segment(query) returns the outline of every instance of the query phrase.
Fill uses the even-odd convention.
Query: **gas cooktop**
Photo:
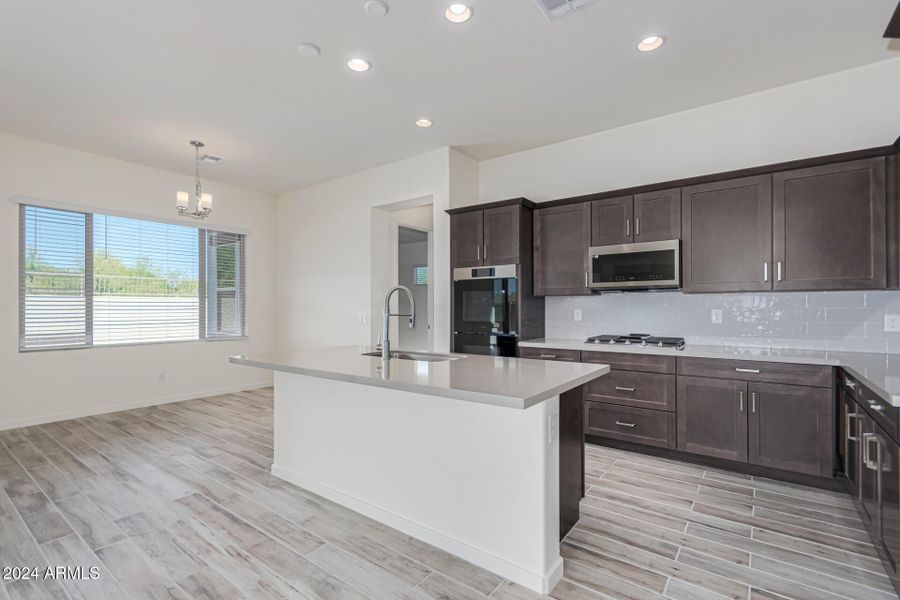
[[[654,336],[650,334],[645,334],[631,333],[624,335],[601,335],[590,337],[585,342],[589,344],[626,345],[652,346],[673,348],[677,350],[683,350],[685,346],[685,341],[683,337],[672,337]]]

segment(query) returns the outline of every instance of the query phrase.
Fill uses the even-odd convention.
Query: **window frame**
[[[18,279],[19,309],[19,353],[130,347],[139,346],[244,340],[248,339],[246,276],[247,233],[201,227],[192,227],[198,231],[198,337],[191,339],[136,341],[95,345],[93,337],[94,321],[94,289],[95,283],[94,264],[94,216],[119,216],[130,219],[169,224],[191,228],[171,220],[155,219],[140,215],[127,215],[87,210],[78,207],[48,206],[27,202],[19,202],[19,275]],[[27,274],[26,213],[29,208],[41,210],[53,210],[84,215],[84,263],[85,339],[84,344],[26,346],[26,334],[27,304],[26,300]],[[241,314],[242,320],[239,334],[208,333],[207,299],[208,281],[206,261],[207,239],[210,232],[235,235],[239,251],[240,280],[236,280],[235,294],[242,306]]]

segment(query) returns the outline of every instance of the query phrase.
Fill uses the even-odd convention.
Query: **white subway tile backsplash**
[[[580,338],[603,333],[623,333],[634,332],[684,336],[689,343],[701,344],[776,347],[780,348],[885,352],[900,352],[900,333],[883,332],[884,313],[900,314],[900,291],[718,294],[687,295],[677,291],[655,292],[607,293],[590,296],[546,298],[546,337]],[[722,310],[722,323],[711,323],[712,309]],[[574,308],[582,311],[582,322],[573,321]]]

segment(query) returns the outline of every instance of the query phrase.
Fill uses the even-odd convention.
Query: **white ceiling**
[[[471,0],[475,14],[467,25],[451,25],[442,18],[445,0],[389,0],[389,16],[378,20],[363,13],[364,0],[150,0],[0,0],[0,130],[171,170],[192,172],[190,138],[205,140],[208,152],[225,157],[223,164],[203,166],[208,178],[273,192],[286,191],[442,147],[455,146],[477,159],[489,158],[900,55],[881,37],[897,0],[599,0],[555,22],[547,19],[533,0]],[[654,54],[635,51],[638,39],[659,32],[668,42]],[[343,64],[353,55],[367,56],[374,66],[365,74],[352,73]],[[323,48],[319,58],[300,57],[297,46],[312,41]],[[418,129],[413,121],[424,116],[434,120],[432,129]]]

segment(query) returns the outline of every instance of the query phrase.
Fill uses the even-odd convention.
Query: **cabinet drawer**
[[[613,405],[588,400],[585,404],[585,433],[587,434],[643,444],[669,448],[675,448],[675,413]]]
[[[855,399],[857,404],[894,440],[900,439],[900,435],[898,431],[898,421],[900,421],[900,409],[893,406],[866,387],[842,369],[840,373],[840,380],[841,388],[850,396]]]
[[[519,358],[526,358],[561,361],[572,362],[580,362],[580,351],[575,350],[542,348],[524,347],[519,347]]]
[[[667,373],[674,374],[676,370],[676,356],[671,356],[594,351],[582,351],[582,362],[609,364],[612,369],[621,370],[640,371],[654,373]]]
[[[832,367],[826,366],[791,364],[787,363],[730,359],[683,358],[679,357],[677,361],[677,372],[681,375],[761,382],[778,383],[819,387],[832,387]]]
[[[668,411],[675,411],[675,376],[667,374],[647,373],[614,369],[606,375],[595,379],[585,385],[585,399],[587,400],[634,407]]]

